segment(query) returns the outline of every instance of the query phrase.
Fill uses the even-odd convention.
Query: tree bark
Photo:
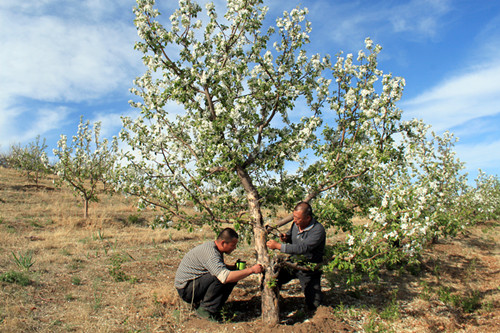
[[[84,218],[87,219],[88,217],[88,213],[89,201],[88,199],[84,199]]]
[[[267,233],[264,226],[264,222],[261,210],[258,192],[254,186],[248,173],[242,168],[237,168],[238,175],[246,192],[253,221],[253,227],[255,247],[257,254],[257,262],[261,264],[264,268],[264,273],[261,279],[262,321],[270,325],[279,324],[279,306],[278,302],[279,290],[275,287],[274,264],[270,259],[267,249],[266,243],[267,239]]]

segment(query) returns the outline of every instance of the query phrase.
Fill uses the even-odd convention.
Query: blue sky
[[[363,47],[365,36],[384,47],[379,60],[381,70],[406,78],[405,94],[398,106],[404,110],[404,119],[419,118],[430,124],[438,134],[448,129],[459,137],[456,149],[459,158],[466,163],[470,180],[476,177],[478,167],[490,174],[500,175],[500,48],[500,2],[491,0],[430,0],[396,1],[274,0],[265,2],[270,8],[267,18],[274,19],[284,10],[290,10],[299,4],[309,8],[308,20],[312,22],[310,51],[334,55],[340,51],[356,54]],[[81,115],[87,120],[102,122],[102,136],[109,138],[119,132],[121,125],[120,116],[137,113],[127,103],[133,97],[129,92],[135,78],[144,72],[141,55],[132,48],[138,38],[133,22],[133,0],[2,0],[0,6],[0,151],[7,152],[11,144],[32,142],[39,135],[47,140],[50,153],[61,134],[74,135]],[[166,21],[176,2],[171,0],[156,0]],[[218,0],[214,3],[218,7],[225,2]]]

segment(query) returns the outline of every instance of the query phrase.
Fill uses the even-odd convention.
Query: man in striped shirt
[[[195,307],[199,316],[209,319],[217,318],[220,311],[238,281],[252,274],[262,273],[263,269],[260,264],[241,270],[235,270],[235,265],[225,265],[223,257],[224,253],[230,254],[236,248],[238,241],[238,235],[232,228],[226,228],[220,233],[215,241],[209,241],[194,248],[187,253],[182,260],[177,270],[174,284],[181,298]]]

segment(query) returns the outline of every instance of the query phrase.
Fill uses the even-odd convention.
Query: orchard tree
[[[34,181],[38,186],[38,180],[50,171],[50,167],[47,155],[45,151],[47,147],[46,140],[40,141],[40,135],[38,135],[34,141],[23,147],[20,144],[11,146],[11,150],[7,160],[8,165],[25,173],[28,179]]]
[[[476,186],[468,188],[468,190],[462,198],[462,202],[465,207],[465,214],[467,218],[471,220],[472,223],[483,222],[490,220],[496,220],[500,219],[500,180],[498,176],[488,175],[480,169],[477,177],[475,180]]]
[[[82,197],[84,201],[84,217],[88,219],[88,210],[89,202],[98,202],[98,183],[106,183],[111,179],[118,152],[118,139],[114,137],[110,146],[107,139],[100,139],[100,122],[95,122],[92,130],[89,120],[83,124],[83,117],[81,117],[76,137],[74,135],[70,146],[67,145],[67,137],[63,134],[58,142],[58,149],[52,150],[59,159],[55,166],[59,180],[58,184],[65,183],[69,185],[74,191],[75,195]]]
[[[163,208],[166,220],[191,226],[208,224],[216,228],[223,223],[231,223],[240,232],[253,235],[258,262],[265,267],[262,296],[263,320],[271,324],[279,322],[278,293],[274,281],[279,267],[266,249],[267,225],[274,217],[277,209],[290,209],[299,201],[311,202],[319,219],[327,227],[339,228],[351,234],[346,243],[355,249],[339,248],[326,267],[356,274],[360,266],[370,273],[401,251],[396,246],[386,251],[376,245],[399,237],[409,244],[404,253],[410,255],[419,249],[401,232],[401,217],[415,206],[412,198],[426,197],[419,185],[429,183],[430,189],[439,185],[432,175],[427,175],[426,167],[436,170],[420,151],[434,144],[439,151],[440,143],[427,144],[425,126],[419,122],[401,122],[401,112],[395,104],[401,97],[405,80],[382,72],[378,67],[377,57],[382,48],[366,38],[365,49],[356,55],[339,53],[333,63],[329,56],[309,55],[304,48],[309,43],[310,23],[305,20],[307,9],[294,9],[277,18],[274,26],[263,26],[267,9],[261,0],[228,0],[225,16],[220,18],[212,3],[205,4],[206,16],[202,15],[203,10],[195,1],[182,0],[166,25],[161,25],[159,13],[152,0],[137,0],[135,23],[141,40],[135,48],[144,54],[145,74],[136,79],[133,91],[141,100],[130,103],[141,111],[137,119],[123,118],[124,128],[120,137],[130,145],[117,182],[123,191],[140,198],[140,207],[152,206]],[[380,218],[371,227],[370,240],[351,222],[354,212],[374,218],[397,206],[398,212],[386,227]],[[400,196],[397,200],[385,196],[386,189],[392,189]],[[292,220],[291,214],[273,225],[282,225]],[[423,180],[416,182],[411,170],[417,170]],[[423,202],[422,212],[428,212],[428,202]],[[443,170],[453,177],[457,175],[449,169]],[[372,245],[373,252],[362,251]],[[186,209],[188,203],[195,209]],[[439,155],[431,163],[439,161]]]
[[[5,168],[9,167],[9,157],[7,153],[0,153],[0,167],[4,167]]]

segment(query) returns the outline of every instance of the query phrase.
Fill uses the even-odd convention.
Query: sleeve
[[[285,234],[286,235],[288,240],[287,243],[291,243],[292,231],[292,230],[294,226],[293,222],[292,221],[292,226],[290,228]]]
[[[288,254],[292,254],[299,255],[303,254],[310,253],[314,248],[323,243],[326,237],[326,234],[323,228],[318,227],[314,227],[309,233],[308,237],[294,244],[282,244],[281,252]]]
[[[214,249],[208,256],[206,260],[207,260],[205,266],[208,271],[212,275],[216,276],[221,283],[225,283],[230,271],[224,263],[223,259],[221,254]]]

